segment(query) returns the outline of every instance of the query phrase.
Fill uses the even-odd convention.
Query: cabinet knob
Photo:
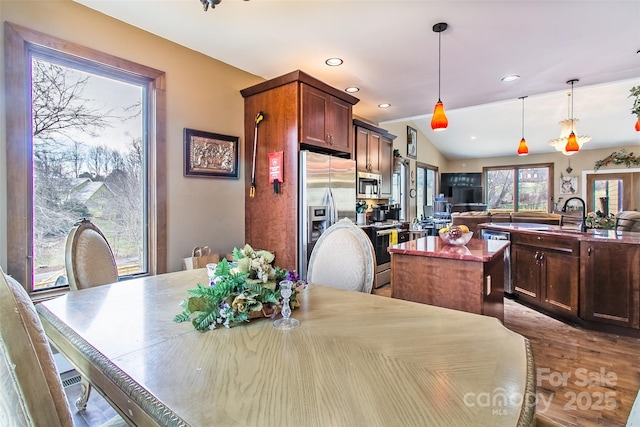
[[[537,236],[538,241],[539,240],[542,240],[542,237],[541,236]]]
[[[587,249],[587,255],[590,257],[592,253],[592,248],[590,244]]]

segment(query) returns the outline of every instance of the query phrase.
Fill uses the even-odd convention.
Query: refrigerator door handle
[[[333,225],[337,220],[337,208],[333,194],[331,190],[331,189],[328,190],[329,206],[329,225]]]

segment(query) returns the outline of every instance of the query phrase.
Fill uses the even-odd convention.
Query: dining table
[[[299,328],[283,331],[273,327],[274,318],[259,318],[227,328],[221,325],[204,332],[197,331],[190,322],[174,323],[174,316],[182,311],[179,304],[198,283],[208,284],[206,269],[194,269],[128,280],[74,292],[36,305],[47,336],[52,343],[130,425],[144,426],[528,426],[533,424],[536,405],[534,363],[528,340],[491,317],[382,296],[310,284],[300,291],[300,304],[290,315],[300,321]]]

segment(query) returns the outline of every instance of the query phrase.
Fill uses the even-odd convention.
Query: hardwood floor
[[[590,331],[565,324],[506,298],[505,303],[505,326],[529,339],[535,360],[537,376],[537,412],[565,426],[596,427],[624,427],[640,386],[640,339]],[[86,410],[73,417],[78,426],[97,426],[115,413],[97,393],[93,391]],[[79,393],[79,385],[66,388],[69,400],[73,402]],[[390,297],[392,291],[388,286],[373,290],[374,294]]]
[[[640,339],[591,331],[565,324],[505,297],[504,326],[530,339],[536,367],[537,397],[537,412],[565,426],[607,426],[614,427],[625,426],[630,411],[640,387]],[[391,290],[389,286],[374,290],[374,294],[390,296]]]

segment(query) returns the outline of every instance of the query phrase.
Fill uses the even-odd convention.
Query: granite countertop
[[[510,241],[500,240],[484,240],[473,238],[464,246],[455,246],[446,244],[437,236],[428,236],[395,245],[388,248],[388,253],[452,259],[481,262],[486,262],[490,261],[497,256],[503,256],[504,249],[510,245]]]
[[[575,238],[581,241],[614,241],[618,243],[636,244],[640,244],[640,233],[621,231],[597,229],[589,229],[583,233],[578,226],[564,226],[550,225],[531,223],[484,223],[477,225],[479,229],[485,228],[494,230],[505,231],[515,231],[528,234],[539,234],[552,235]]]

